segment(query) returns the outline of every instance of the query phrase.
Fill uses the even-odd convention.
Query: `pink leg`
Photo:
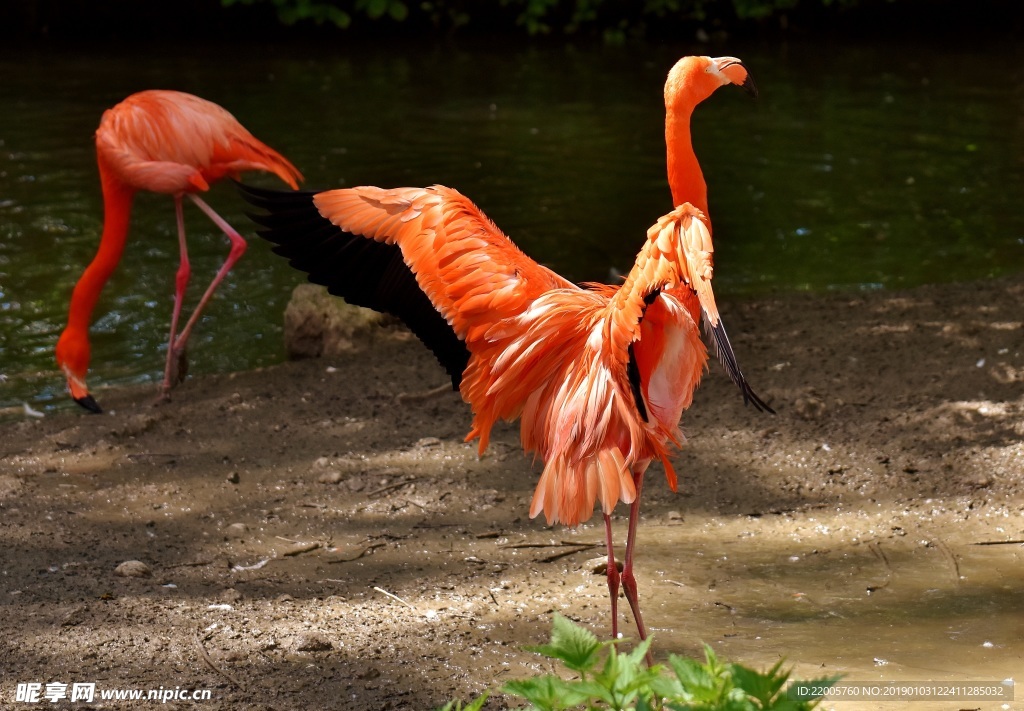
[[[633,472],[636,496],[630,507],[626,549],[622,579],[623,590],[634,617],[641,641],[647,639],[646,629],[642,619],[637,592],[636,581],[633,572],[633,557],[637,527],[639,520],[639,508],[645,467]],[[653,664],[653,658],[649,651],[646,659],[649,666]]]
[[[178,194],[175,198],[175,208],[179,240],[180,260],[175,283],[175,299],[172,314],[167,357],[164,378],[161,390],[161,399],[168,398],[172,383],[172,375],[176,370],[176,356],[174,352],[175,339],[184,296],[190,277],[190,266],[187,251],[182,200]]]
[[[211,208],[205,202],[195,195],[189,194],[189,198],[221,229],[231,242],[231,247],[227,258],[208,287],[184,328],[173,345],[174,356],[176,360],[183,355],[189,337],[202,312],[216,289],[230,270],[246,251],[247,245],[245,239]]]
[[[606,542],[608,554],[607,569],[606,573],[611,605],[612,635],[613,640],[618,638],[617,606],[620,580],[620,576],[614,556],[611,518],[609,514],[604,514],[606,530]]]

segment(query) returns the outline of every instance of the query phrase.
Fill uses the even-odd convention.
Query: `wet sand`
[[[463,440],[471,415],[456,393],[406,399],[447,379],[419,342],[399,334],[380,339],[372,353],[288,363],[259,371],[189,379],[161,406],[149,387],[100,391],[107,414],[93,417],[70,409],[48,417],[0,424],[0,598],[5,618],[0,646],[0,708],[12,706],[17,682],[96,682],[100,688],[210,688],[204,709],[426,709],[550,667],[520,647],[545,641],[553,610],[609,634],[605,579],[594,571],[603,553],[603,529],[596,519],[572,531],[527,518],[538,467],[520,453],[515,426],[501,427],[483,459]],[[844,672],[852,680],[975,681],[1020,678],[1024,663],[1024,356],[1024,278],[891,292],[794,296],[727,302],[721,305],[740,363],[754,387],[779,412],[774,418],[744,407],[738,393],[715,363],[682,422],[689,442],[674,460],[681,492],[669,492],[659,467],[651,467],[645,488],[637,567],[646,620],[654,632],[656,655],[697,654],[703,640],[730,660],[764,668],[783,656],[805,677]],[[915,702],[912,708],[1003,708],[998,702]],[[152,701],[95,703],[94,708],[153,708]],[[837,708],[905,708],[906,704],[868,703]],[[176,701],[161,708],[196,708],[195,701]],[[625,511],[620,506],[617,534],[624,538]]]

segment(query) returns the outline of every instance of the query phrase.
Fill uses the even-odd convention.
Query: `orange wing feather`
[[[371,187],[327,191],[316,195],[313,202],[322,215],[346,232],[362,235],[381,242],[398,245],[419,286],[454,329],[458,337],[470,345],[480,341],[494,322],[519,313],[538,295],[555,288],[578,288],[571,283],[527,257],[469,200],[453,189],[436,186],[430,188],[405,188],[389,190]]]
[[[548,520],[575,524],[590,517],[597,499],[607,513],[620,501],[631,502],[636,495],[631,472],[657,457],[667,462],[667,441],[682,441],[677,424],[708,358],[689,306],[681,299],[661,292],[690,283],[694,270],[685,260],[686,244],[702,244],[703,216],[690,206],[682,206],[652,227],[637,261],[620,289],[598,285],[583,290],[525,256],[474,204],[453,189],[439,187],[386,190],[367,186],[315,194],[313,201],[320,214],[343,231],[397,246],[419,286],[471,352],[460,389],[475,414],[468,440],[479,437],[482,453],[496,420],[521,418],[523,448],[535,452],[546,462],[531,507],[531,516],[544,511]],[[637,344],[643,398],[650,403],[651,421],[642,419],[628,373],[631,344]],[[656,326],[642,328],[646,310],[656,315]]]

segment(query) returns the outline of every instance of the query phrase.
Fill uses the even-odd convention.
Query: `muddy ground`
[[[556,610],[605,635],[610,632],[604,578],[596,573],[603,535],[597,519],[575,530],[548,527],[526,515],[538,468],[521,454],[514,427],[501,428],[483,459],[463,440],[471,415],[456,393],[407,398],[446,381],[442,371],[417,341],[389,334],[368,354],[293,362],[255,372],[191,378],[158,407],[149,388],[99,391],[106,414],[94,417],[75,410],[0,425],[0,708],[33,708],[15,701],[17,682],[93,682],[106,689],[210,689],[210,701],[92,702],[90,708],[317,709],[427,709],[551,667],[520,647],[545,641]],[[962,607],[1003,616],[1008,641],[971,640],[968,654],[985,654],[963,678],[1004,677],[1023,669],[1024,608],[1020,591],[1024,529],[1024,279],[905,291],[765,298],[722,305],[736,352],[751,383],[779,413],[769,417],[746,407],[715,363],[683,420],[689,443],[674,459],[682,490],[671,492],[654,466],[645,489],[637,569],[648,623],[655,632],[657,655],[696,654],[703,639],[736,660],[764,667],[784,654],[808,674],[870,669],[833,636],[825,617],[838,613],[855,629],[879,617],[856,618],[862,605],[883,606],[883,628],[909,614],[942,632],[950,621],[899,593],[901,560],[923,562],[937,577],[921,589],[957,600],[970,591]],[[806,593],[773,574],[786,560],[826,560],[805,583],[843,587],[841,598],[826,598],[800,644],[786,642],[787,604]],[[895,678],[956,678],[955,650],[920,670],[909,660]],[[1003,567],[970,563],[977,551],[999,552]],[[973,702],[935,708],[1008,708]]]

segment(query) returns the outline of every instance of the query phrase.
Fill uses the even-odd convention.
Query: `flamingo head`
[[[56,347],[56,360],[66,378],[68,392],[77,403],[87,410],[93,413],[101,413],[102,409],[88,390],[85,381],[85,375],[87,371],[90,357],[90,348],[87,338],[77,337],[73,329],[67,328],[61,336]]]
[[[705,56],[688,56],[679,60],[670,71],[665,86],[665,98],[666,108],[670,110],[682,108],[691,111],[695,105],[707,98],[717,89],[728,84],[734,84],[741,87],[753,97],[757,97],[757,89],[747,69],[739,58],[727,56],[714,58]]]

